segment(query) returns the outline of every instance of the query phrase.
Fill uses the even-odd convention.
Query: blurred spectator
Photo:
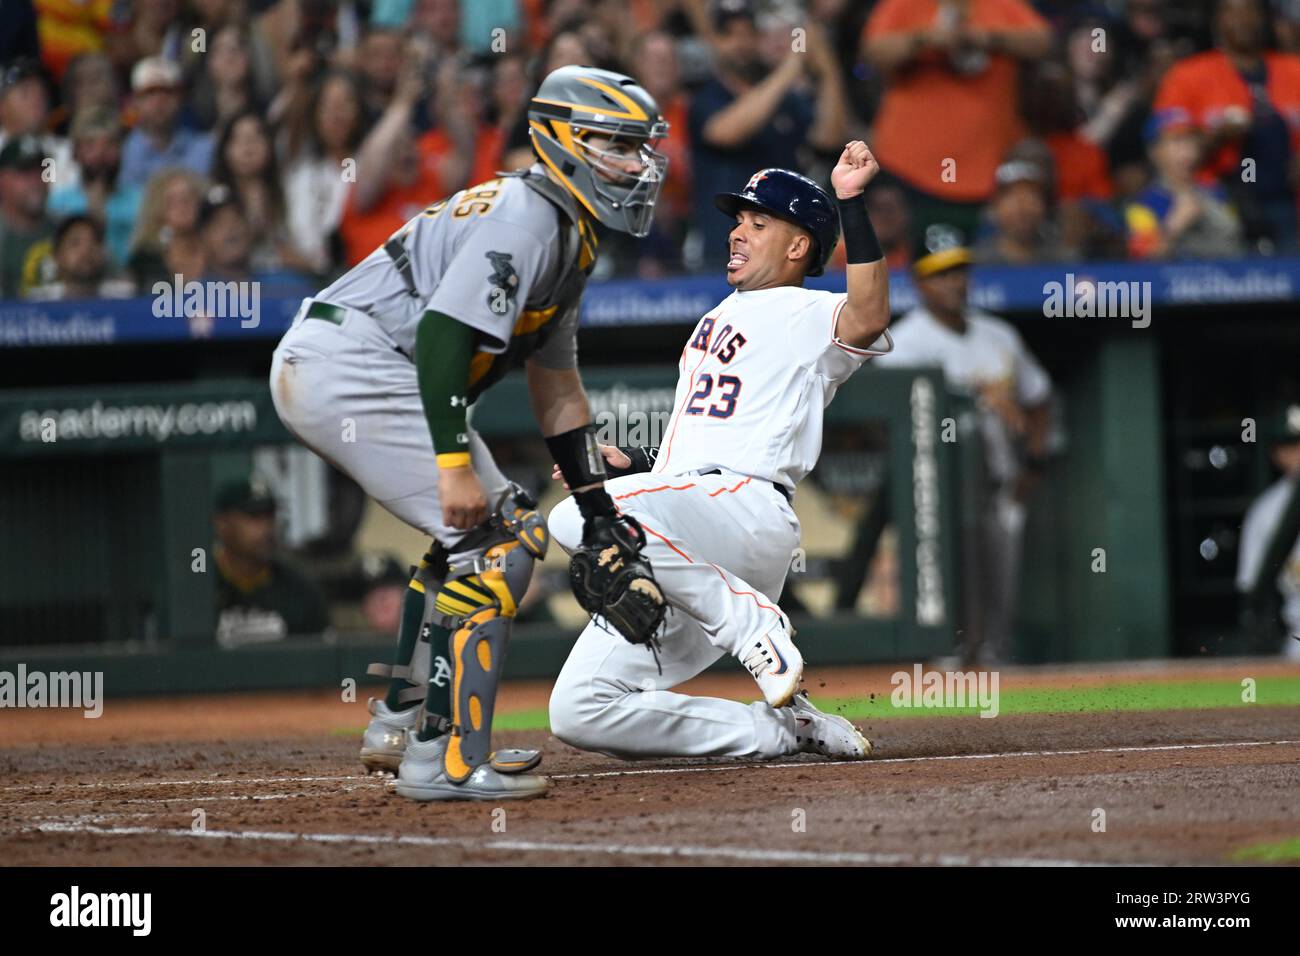
[[[37,138],[32,135],[9,140],[0,150],[0,297],[17,298],[44,279],[39,272],[40,263],[49,256],[54,225],[45,210],[48,188],[43,174],[48,157]]]
[[[655,100],[663,116],[669,123],[670,134],[657,148],[669,158],[668,175],[655,212],[662,212],[675,221],[684,220],[691,212],[691,161],[690,100],[681,84],[675,45],[672,37],[664,31],[653,31],[638,36],[631,47],[631,60],[636,76]]]
[[[531,149],[524,163],[507,158],[508,147],[512,134],[522,124],[526,127],[526,108],[531,91],[526,60],[522,55],[503,54],[493,58],[491,80],[491,120],[479,126],[472,172],[467,182],[477,183],[493,177],[497,171],[512,171],[532,164]]]
[[[1206,174],[1219,178],[1242,214],[1250,240],[1269,239],[1274,248],[1291,250],[1296,246],[1297,228],[1295,182],[1300,166],[1300,57],[1270,50],[1268,13],[1261,0],[1218,0],[1213,17],[1215,49],[1188,58],[1169,69],[1156,96],[1154,111],[1162,121],[1190,122],[1205,131],[1203,154]]]
[[[911,191],[913,227],[919,233],[936,221],[952,223],[972,234],[977,226],[980,204],[993,192],[995,171],[1007,151],[1024,133],[1016,110],[1018,62],[1036,60],[1048,53],[1052,37],[1047,25],[1023,0],[883,0],[875,7],[864,32],[866,59],[885,76],[886,85],[876,122],[873,148],[884,169],[899,178]]]
[[[1168,65],[1155,53],[1155,40],[1145,49],[1146,56],[1140,58],[1134,46],[1122,43],[1123,34],[1110,19],[1086,14],[1072,25],[1064,37],[1065,63],[1071,85],[1072,115],[1067,118],[1051,116],[1052,99],[1065,99],[1053,89],[1050,96],[1036,95],[1036,83],[1027,85],[1026,119],[1038,135],[1044,135],[1044,127],[1055,127],[1058,132],[1071,131],[1084,142],[1105,152],[1108,166],[1116,172],[1120,191],[1126,198],[1145,185],[1146,152],[1141,130],[1164,65]],[[1051,144],[1063,177],[1062,188],[1066,188],[1067,168],[1074,165],[1069,159],[1062,160],[1062,143],[1058,140]],[[1046,77],[1051,84],[1059,82],[1058,76],[1049,71]],[[1085,153],[1086,164],[1090,166],[1096,162]],[[1048,60],[1040,65],[1041,69],[1055,64]],[[1062,127],[1062,122],[1068,119],[1069,127]]]
[[[320,589],[292,565],[277,556],[276,501],[262,481],[245,479],[229,482],[218,490],[214,512],[216,582],[217,642],[225,648],[278,641],[290,636],[319,636],[331,626],[327,607]]]
[[[131,72],[133,101],[137,114],[137,126],[127,137],[123,148],[122,179],[125,184],[144,187],[154,173],[165,167],[180,166],[205,176],[211,167],[213,146],[210,134],[186,130],[178,125],[181,102],[181,76],[179,68],[170,61],[154,56],[138,62]]]
[[[203,279],[214,281],[249,281],[253,279],[252,257],[254,252],[255,236],[241,204],[225,186],[213,186],[205,198],[199,214],[199,227],[203,257]]]
[[[77,3],[66,0],[35,0],[42,61],[56,81],[61,80],[69,64],[79,55],[97,52],[103,48],[105,35],[109,32],[113,0],[81,0]],[[3,16],[7,18],[12,15],[9,10],[10,4],[4,4]]]
[[[172,282],[176,275],[193,279],[202,276],[204,259],[199,228],[199,216],[205,189],[205,180],[190,170],[175,168],[160,171],[153,177],[144,193],[136,228],[131,240],[128,268],[136,284],[142,289],[149,289],[158,281]]]
[[[412,114],[424,88],[423,67],[414,56],[404,66],[402,76],[388,108],[363,142],[357,158],[356,180],[348,196],[340,228],[347,265],[354,265],[377,248],[404,223],[437,198],[444,197],[459,188],[461,184],[446,181],[436,163],[427,162],[421,153],[412,121]]]
[[[832,51],[816,23],[806,25],[806,54],[786,46],[781,63],[770,71],[765,64],[753,10],[745,0],[725,0],[716,13],[712,43],[715,60],[713,73],[691,99],[689,130],[696,209],[709,209],[716,193],[737,189],[759,168],[778,167],[799,170],[807,167],[806,157],[799,155],[803,147],[827,151],[843,148],[847,110],[838,70]],[[723,255],[731,225],[727,217],[705,216],[698,223],[704,263]],[[813,84],[812,90],[801,83],[806,73]]]
[[[435,172],[441,185],[438,199],[471,184],[470,174],[477,165],[477,151],[485,145],[484,136],[487,126],[484,110],[486,100],[485,75],[481,70],[467,67],[455,57],[441,62],[436,71],[434,95],[432,99],[434,128],[419,137],[417,147],[423,163]]]
[[[119,269],[125,266],[130,252],[130,243],[143,193],[139,187],[125,185],[120,182],[123,131],[115,113],[91,106],[76,117],[71,128],[73,154],[80,171],[79,181],[72,185],[60,185],[49,196],[48,211],[55,218],[83,214],[93,217],[106,231],[109,250],[114,268]]]
[[[362,99],[366,115],[366,126],[370,127],[379,121],[393,98],[402,69],[406,39],[398,30],[370,29],[360,42],[357,60],[357,68],[361,79]]]
[[[409,32],[426,40],[431,46],[430,52],[435,59],[440,59],[454,55],[460,50],[461,11],[458,0],[415,0],[407,26]],[[498,23],[493,26],[505,26]]]
[[[302,98],[286,119],[287,133],[285,153],[289,158],[283,176],[289,240],[302,256],[307,267],[318,274],[327,274],[339,257],[334,248],[349,188],[345,175],[345,160],[355,160],[362,136],[360,91],[353,75],[345,71],[335,70],[326,73],[309,94]]]
[[[1252,502],[1244,518],[1240,536],[1237,587],[1243,596],[1243,618],[1248,634],[1258,643],[1255,649],[1268,653],[1281,645],[1283,656],[1300,661],[1300,404],[1291,403],[1281,407],[1270,422],[1265,425],[1261,437],[1269,443],[1270,458],[1282,476]]]
[[[119,112],[121,106],[118,80],[108,56],[102,52],[80,54],[70,63],[62,82],[62,101],[51,115],[52,125],[60,129],[69,128],[73,118],[80,112],[98,109]]]
[[[252,257],[252,269],[261,272],[285,268],[309,271],[313,264],[294,249],[290,240],[283,187],[270,131],[264,118],[259,113],[247,111],[236,115],[222,128],[214,157],[212,182],[228,189],[238,202],[255,242]]]
[[[887,265],[891,270],[907,267],[911,261],[911,217],[905,192],[899,184],[887,176],[877,176],[867,187],[865,199],[871,221],[886,258]]]
[[[53,158],[56,174],[70,182],[75,180],[76,173],[67,141],[48,132],[50,112],[49,97],[39,65],[32,60],[21,60],[4,69],[0,76],[0,148],[13,137],[38,136],[46,153]]]
[[[106,38],[106,49],[117,70],[124,76],[137,63],[147,58],[166,56],[174,62],[180,51],[182,43],[180,19],[181,5],[180,0],[136,0],[132,3],[125,5],[120,13],[115,13],[114,27]]]
[[[1045,463],[1050,422],[1051,380],[1009,323],[970,306],[968,299],[970,253],[955,227],[932,223],[915,253],[912,270],[921,304],[892,325],[893,351],[874,360],[880,367],[941,367],[950,390],[975,403],[974,422],[965,414],[958,421],[958,435],[979,430],[984,458],[984,473],[971,476],[977,483],[973,493],[964,497],[975,510],[964,519],[971,532],[964,536],[963,574],[967,603],[962,652],[966,665],[995,665],[1012,651],[1025,506]]]
[[[1057,61],[1044,61],[1031,69],[1023,97],[1025,119],[1031,133],[1045,145],[1051,156],[1053,196],[1063,243],[1078,254],[1101,251],[1103,234],[1115,235],[1122,230],[1109,205],[1113,195],[1106,152],[1086,137],[1068,67]],[[1113,248],[1105,248],[1104,252],[1119,252]]]
[[[1126,206],[1125,216],[1129,231],[1129,254],[1136,258],[1171,257],[1215,257],[1239,254],[1242,248],[1240,223],[1219,187],[1204,187],[1197,182],[1196,171],[1203,149],[1202,135],[1191,122],[1175,113],[1153,115],[1149,123],[1150,156],[1155,169],[1155,181]]]
[[[128,280],[110,277],[110,263],[104,244],[104,233],[100,223],[88,215],[71,215],[59,223],[54,236],[52,256],[54,271],[52,281],[30,289],[26,298],[42,301],[57,301],[98,298],[125,298],[134,294],[134,285]]]
[[[992,230],[976,248],[975,259],[983,264],[1026,265],[1041,262],[1066,262],[1075,255],[1061,244],[1056,226],[1050,215],[1052,207],[1051,190],[1045,170],[1034,162],[1021,159],[1003,163],[995,173],[995,192],[988,208],[988,217]]]
[[[219,128],[236,115],[253,110],[264,113],[274,88],[270,54],[247,23],[229,21],[215,30],[208,38],[206,53],[201,55],[188,102],[188,116],[198,128],[209,130]],[[260,51],[260,67],[255,69],[254,49]]]
[[[402,605],[410,576],[399,562],[388,554],[370,554],[363,557],[361,570],[364,583],[361,610],[368,629],[374,633],[396,635],[400,625]]]

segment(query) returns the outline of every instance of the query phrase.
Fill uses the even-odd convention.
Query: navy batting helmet
[[[715,196],[715,207],[733,217],[740,208],[759,208],[801,227],[811,233],[815,241],[808,276],[821,276],[839,238],[840,226],[837,208],[829,195],[814,181],[800,174],[781,168],[767,168],[755,173],[740,193],[720,193]]]

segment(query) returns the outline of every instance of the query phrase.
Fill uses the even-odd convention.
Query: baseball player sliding
[[[647,235],[667,163],[652,147],[668,130],[652,97],[627,76],[585,67],[565,67],[548,75],[527,110],[537,163],[527,171],[484,182],[431,205],[349,272],[302,306],[274,354],[270,382],[276,410],[294,436],[353,478],[390,512],[435,539],[408,584],[394,663],[370,669],[391,679],[386,699],[373,701],[360,757],[369,770],[397,770],[396,793],[418,800],[507,799],[544,794],[548,780],[530,772],[540,758],[535,751],[492,752],[493,706],[512,618],[550,538],[533,502],[504,477],[469,422],[469,409],[479,395],[518,363],[525,366],[533,409],[558,468],[575,492],[574,569],[588,568],[574,593],[631,641],[644,641],[658,629],[666,607],[642,551],[645,537],[632,518],[620,515],[604,487],[605,473],[587,400],[575,363],[579,300],[598,253],[593,221],[636,236]]]
[[[574,646],[549,699],[552,733],[574,746],[626,758],[661,756],[718,756],[771,758],[803,751],[844,758],[866,758],[872,746],[846,719],[819,712],[799,689],[804,664],[787,618],[768,595],[780,595],[801,528],[790,502],[798,482],[813,468],[821,448],[823,411],[839,388],[869,357],[890,351],[887,269],[861,194],[880,168],[864,142],[847,144],[831,176],[836,202],[811,180],[784,169],[764,169],[754,174],[741,192],[717,195],[715,205],[734,219],[726,271],[733,293],[700,320],[682,352],[675,406],[661,447],[629,449],[600,446],[614,477],[607,487],[623,514],[636,519],[649,538],[645,553],[671,607],[657,662],[593,619]],[[755,678],[765,700],[751,704],[677,694],[668,689],[698,674],[726,652],[738,658]],[[805,277],[820,275],[838,239],[842,223],[847,255],[847,296],[801,288]],[[570,497],[553,510],[549,523],[556,541],[567,550],[580,548],[583,524],[579,503]]]

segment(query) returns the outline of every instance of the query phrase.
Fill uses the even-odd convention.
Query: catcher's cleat
[[[369,709],[372,717],[363,735],[360,757],[367,773],[396,773],[406,748],[406,732],[415,727],[420,707],[414,706],[405,711],[395,712],[389,709],[382,699],[370,698]]]
[[[799,752],[817,754],[843,759],[866,759],[872,752],[872,744],[853,724],[844,717],[826,714],[817,709],[802,691],[793,696],[789,706],[795,717],[795,731]]]
[[[398,795],[421,802],[439,801],[491,800],[523,799],[545,795],[549,787],[549,779],[543,776],[529,773],[502,774],[487,764],[479,766],[461,783],[452,782],[444,770],[444,757],[450,735],[444,735],[426,742],[418,741],[412,734],[406,745],[406,750],[393,786]]]
[[[804,663],[802,656],[793,643],[794,630],[786,613],[780,612],[780,623],[747,644],[741,651],[741,661],[757,682],[768,704],[773,707],[786,706],[797,691],[802,678]]]

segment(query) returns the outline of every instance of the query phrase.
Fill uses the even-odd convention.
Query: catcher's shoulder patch
[[[520,282],[519,277],[512,261],[512,254],[493,251],[484,253],[494,269],[489,277],[490,288],[487,299],[489,307],[498,314],[504,313],[515,300]]]

